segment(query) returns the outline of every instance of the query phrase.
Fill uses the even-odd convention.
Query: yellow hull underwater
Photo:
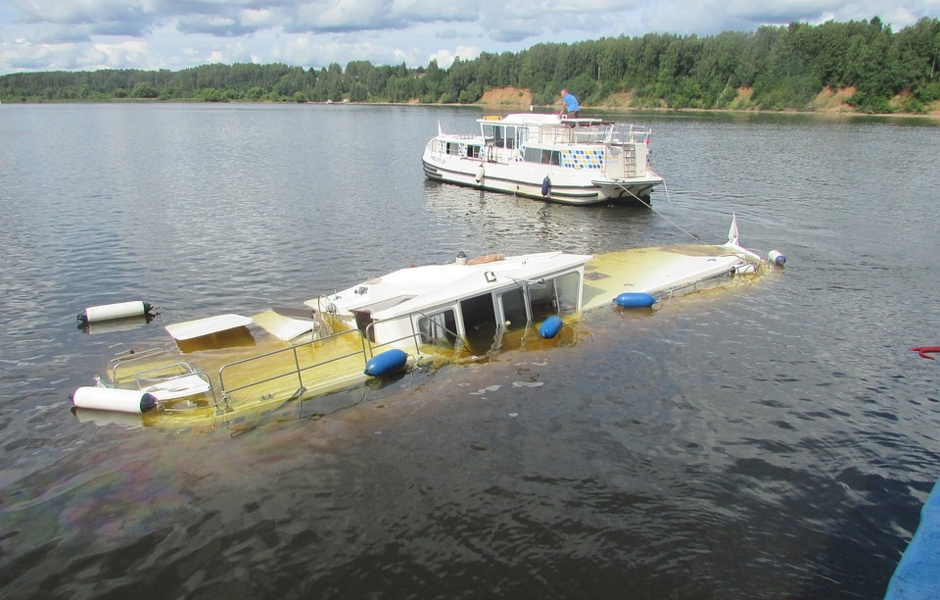
[[[610,305],[615,297],[624,292],[646,293],[658,298],[687,293],[696,290],[697,286],[708,285],[720,278],[738,273],[756,274],[767,271],[766,266],[756,255],[737,247],[725,245],[685,245],[622,250],[598,255],[586,265],[582,309],[586,311]]]

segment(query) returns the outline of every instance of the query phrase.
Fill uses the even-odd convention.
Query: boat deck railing
[[[129,377],[133,375],[133,372],[126,376],[121,373],[123,369],[132,367],[138,369],[141,362],[148,361],[163,360],[169,362],[176,362],[176,359],[166,350],[162,348],[152,348],[142,351],[130,350],[119,353],[109,362],[107,369],[111,381],[118,382],[124,377]]]
[[[277,350],[225,364],[219,370],[219,380],[222,398],[229,401],[234,394],[251,388],[295,389],[291,398],[299,398],[305,394],[316,378],[317,384],[327,384],[346,381],[362,373],[371,358],[385,349],[407,347],[413,344],[416,356],[421,354],[420,342],[421,336],[415,329],[413,315],[408,315],[412,333],[380,343],[371,342],[375,323],[369,323],[364,334],[358,329],[350,329]],[[265,375],[238,382],[237,372],[254,372],[257,370]],[[295,380],[296,388],[292,385],[291,380]],[[333,347],[340,350],[328,350]]]
[[[392,347],[399,347],[400,343],[410,339],[415,344],[415,352],[420,354],[420,346],[418,342],[419,337],[415,331],[413,321],[409,315],[409,322],[411,323],[412,333],[395,339],[380,343],[374,343],[368,340],[374,339],[374,322],[366,326],[366,333],[363,337],[367,342],[370,353],[373,357],[378,349]]]
[[[367,341],[357,329],[353,329],[336,333],[300,344],[225,364],[218,370],[222,397],[230,400],[232,394],[250,388],[290,378],[297,378],[296,397],[306,390],[304,383],[304,374],[317,370],[321,370],[330,365],[359,357],[363,369],[367,361]],[[246,383],[227,385],[226,378],[229,373],[240,368],[245,368],[251,365],[260,365],[264,362],[269,362],[274,365],[285,363],[283,370],[272,372],[266,369],[267,376],[251,380]],[[341,347],[343,343],[347,343],[352,351],[328,354],[321,359],[310,363],[301,359],[301,352],[311,352],[316,355],[316,346],[328,344]]]
[[[529,128],[529,140],[542,144],[549,143],[565,144],[578,143],[591,143],[621,145],[635,143],[646,139],[651,133],[651,129],[626,123],[597,123],[592,119],[572,119],[564,119],[561,125],[552,124]]]
[[[402,337],[378,344],[369,344],[370,351],[374,355],[376,349],[392,346],[397,347],[401,347],[401,342],[409,340],[409,345],[413,342],[415,349],[416,355],[421,355],[421,334],[415,328],[416,316],[424,317],[430,321],[431,317],[422,311],[416,311],[408,314],[406,317],[411,328],[411,333]],[[450,334],[456,339],[462,339],[459,333],[448,328],[442,324],[434,322],[434,326]],[[374,327],[375,323],[371,323],[367,326],[365,337],[369,340],[374,339]]]
[[[177,400],[205,396],[209,398],[209,407],[218,406],[220,402],[209,376],[202,371],[194,369],[190,364],[181,360],[164,348],[151,348],[142,351],[130,350],[119,353],[109,362],[108,371],[109,383],[102,383],[99,377],[99,384],[108,387],[133,387],[143,391],[147,391],[157,397],[162,410],[175,411],[174,404]],[[198,406],[205,406],[200,402]]]

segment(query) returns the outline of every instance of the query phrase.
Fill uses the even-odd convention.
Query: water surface
[[[913,345],[938,344],[939,266],[937,128],[926,121],[644,114],[635,117],[653,127],[653,164],[668,186],[653,196],[655,212],[630,207],[566,207],[424,182],[419,153],[436,128],[470,131],[478,109],[315,105],[4,105],[0,113],[0,236],[4,268],[0,284],[0,457],[0,596],[12,598],[364,598],[880,598],[937,476],[940,454],[937,367],[908,351]],[[484,361],[415,372],[392,382],[280,407],[255,419],[201,432],[77,418],[70,410],[69,392],[91,382],[117,350],[168,345],[165,324],[228,312],[247,314],[300,301],[409,264],[449,261],[460,250],[472,255],[553,250],[588,252],[693,241],[722,242],[735,212],[747,247],[785,252],[788,266],[756,285],[674,299],[652,314],[603,310],[584,316],[561,344],[527,344]],[[84,332],[74,318],[84,307],[133,299],[155,303],[161,312],[150,324],[122,331]]]

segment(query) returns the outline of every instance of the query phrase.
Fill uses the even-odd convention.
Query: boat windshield
[[[422,343],[429,344],[441,345],[452,348],[458,338],[455,312],[452,308],[437,313],[422,317],[418,320],[418,325]]]
[[[520,142],[519,137],[523,129],[512,125],[505,125],[486,123],[482,123],[482,130],[484,138],[487,144],[502,148],[512,149],[517,148]]]

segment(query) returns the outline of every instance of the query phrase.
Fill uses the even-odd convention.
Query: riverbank
[[[632,93],[626,92],[611,95],[598,105],[581,104],[583,110],[612,111],[656,111],[706,113],[722,113],[820,115],[842,116],[923,118],[940,121],[940,101],[932,102],[929,112],[921,113],[899,111],[888,113],[869,113],[858,111],[847,102],[855,92],[852,88],[836,91],[829,89],[821,91],[805,110],[769,110],[758,107],[751,100],[753,90],[749,88],[737,89],[735,99],[729,107],[717,108],[673,108],[662,102],[659,106],[650,106],[636,103]],[[404,103],[390,102],[350,102],[345,100],[334,104],[419,106],[476,106],[495,111],[514,112],[536,110],[546,113],[560,108],[560,102],[556,105],[534,104],[532,93],[526,89],[510,87],[487,90],[479,101],[469,104],[420,103],[416,98]],[[176,98],[172,99],[148,98],[109,98],[53,100],[35,98],[0,98],[0,104],[123,104],[134,103],[143,104],[166,103],[206,103],[205,98]],[[303,104],[333,104],[334,102],[315,102],[304,100],[240,100],[220,100],[218,104],[259,103]],[[899,107],[905,104],[904,96],[898,96],[892,102],[892,106]]]
[[[874,116],[869,113],[860,112],[848,103],[855,92],[854,87],[837,90],[826,88],[817,95],[806,110],[800,111],[795,110],[779,111],[789,113],[836,114]],[[527,110],[533,106],[531,90],[509,87],[487,90],[476,104],[487,107],[511,109],[521,108]],[[624,110],[677,110],[707,111],[710,109],[672,109],[664,103],[660,106],[651,106],[637,105],[633,93],[624,92],[611,95],[598,106],[581,105],[587,109]],[[753,88],[741,88],[736,91],[736,96],[729,107],[717,109],[723,112],[733,111],[756,112],[778,112],[761,109],[752,102]],[[930,110],[926,113],[893,112],[883,116],[903,116],[940,118],[940,101],[932,103]],[[904,105],[905,99],[902,95],[894,99],[891,106],[900,107]]]

